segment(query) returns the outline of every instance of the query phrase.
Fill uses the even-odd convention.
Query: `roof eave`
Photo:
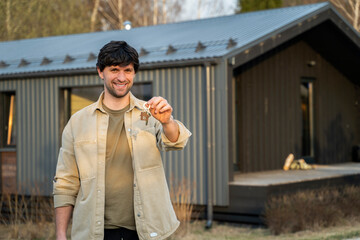
[[[49,77],[65,76],[84,75],[90,75],[97,74],[95,66],[90,68],[66,69],[51,71],[24,72],[18,73],[8,74],[4,74],[0,75],[0,80],[19,79],[38,78],[38,77],[42,78]],[[141,63],[139,70],[146,70],[164,68],[184,67],[191,66],[197,66],[207,64],[217,65],[221,61],[222,57],[210,57],[212,58],[189,59],[185,59],[173,61],[151,62]]]
[[[153,62],[143,63],[140,66],[140,70],[156,69],[161,68],[169,68],[180,67],[197,66],[207,64],[216,65],[220,63],[221,60],[222,62],[222,57],[207,57],[209,58],[190,59],[186,59],[174,61]]]

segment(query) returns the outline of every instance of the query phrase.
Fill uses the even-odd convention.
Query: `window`
[[[103,86],[89,86],[87,87],[79,87],[67,88],[61,89],[60,100],[60,131],[61,133],[65,125],[70,118],[74,113],[87,106],[97,101],[100,95],[104,88]],[[149,81],[144,83],[134,83],[132,89],[131,87],[131,92],[138,98],[146,101],[151,99],[152,95],[152,85]]]
[[[314,106],[313,79],[305,79],[305,78],[301,80],[300,91],[301,99],[302,121],[302,156],[307,157],[314,157]]]
[[[5,93],[0,93],[0,98],[1,112],[0,121],[1,133],[0,148],[4,148],[15,147],[16,145],[16,101],[15,92],[9,92]]]
[[[131,92],[138,98],[146,101],[150,100],[153,96],[152,91],[152,86],[151,82],[148,82],[144,83],[134,83],[133,88],[132,86]]]

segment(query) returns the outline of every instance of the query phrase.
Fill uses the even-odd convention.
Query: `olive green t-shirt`
[[[129,105],[123,109],[115,111],[108,108],[103,104],[104,109],[109,115],[109,123],[107,132],[106,153],[105,178],[105,229],[112,229],[122,227],[133,230],[135,230],[135,223],[133,201],[133,179],[134,175],[132,165],[132,160],[124,125],[124,114],[129,109]]]

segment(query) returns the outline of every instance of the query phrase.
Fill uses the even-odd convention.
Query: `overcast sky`
[[[219,16],[233,14],[237,4],[237,0],[201,0],[202,3],[204,7],[200,10],[202,10],[200,18],[206,18]],[[181,18],[181,20],[189,20],[196,19],[197,17],[197,5],[199,0],[184,0],[185,4],[185,9],[184,13]],[[217,7],[218,6],[222,4],[223,5],[223,9],[222,10]]]

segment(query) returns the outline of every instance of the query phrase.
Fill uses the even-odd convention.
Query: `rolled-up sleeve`
[[[175,150],[179,150],[183,149],[186,145],[190,136],[192,135],[190,131],[184,126],[184,124],[177,120],[175,120],[179,127],[179,136],[176,142],[172,142],[167,138],[162,129],[161,123],[160,125],[161,131],[160,129],[161,135],[161,140],[159,144],[158,143],[160,150],[165,151]]]
[[[59,153],[55,176],[53,181],[53,185],[54,205],[55,208],[64,206],[75,205],[76,197],[78,193],[80,185],[79,176],[78,170],[75,158],[73,140],[70,121],[65,128],[63,132],[62,139],[62,146]]]

